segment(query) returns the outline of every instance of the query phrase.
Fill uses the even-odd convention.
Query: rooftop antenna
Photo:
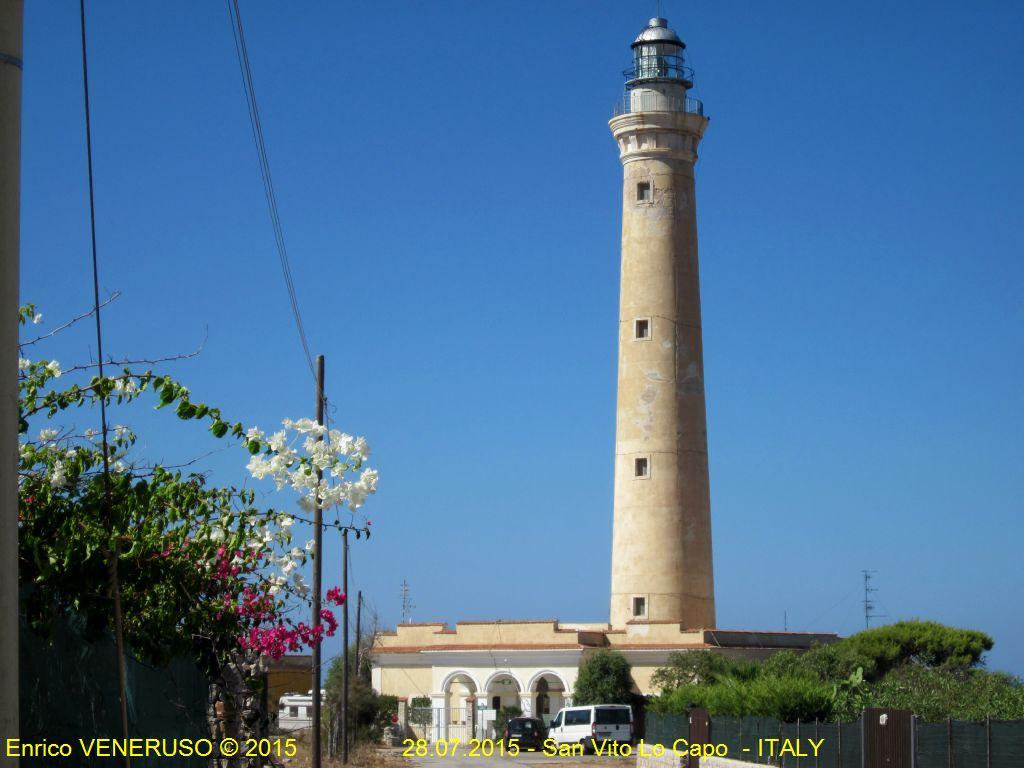
[[[884,618],[886,614],[878,614],[874,612],[875,604],[871,597],[872,594],[878,591],[878,589],[870,586],[872,575],[878,571],[866,569],[862,571],[864,582],[864,606],[865,628],[869,629],[871,625],[871,620],[875,618]]]
[[[409,586],[406,580],[403,579],[401,587],[401,592],[402,608],[401,606],[402,623],[410,623],[412,609],[416,607],[411,601],[409,595]]]

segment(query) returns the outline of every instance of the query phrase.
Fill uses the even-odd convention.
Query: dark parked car
[[[502,737],[506,747],[515,741],[521,750],[542,749],[546,731],[543,721],[537,718],[523,717],[516,717],[508,720],[505,726]]]

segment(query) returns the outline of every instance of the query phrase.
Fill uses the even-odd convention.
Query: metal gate
[[[447,713],[444,738],[451,740],[458,739],[463,743],[467,743],[474,737],[472,717],[473,713],[473,709],[469,707],[451,708],[447,710]],[[438,710],[443,713],[445,710]]]
[[[417,707],[409,709],[409,722],[418,738],[424,738],[431,742],[442,740],[458,740],[463,743],[467,743],[474,737],[473,718],[474,710],[470,707],[456,708],[432,707]]]
[[[868,708],[863,711],[863,741],[864,768],[912,768],[914,762],[913,735],[913,716],[910,711],[884,708]]]
[[[710,742],[710,720],[707,711],[701,708],[688,709],[689,733],[688,740],[690,744],[706,744]],[[699,768],[699,757],[692,755],[688,758],[687,768]]]

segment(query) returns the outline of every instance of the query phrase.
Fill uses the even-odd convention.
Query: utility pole
[[[17,372],[19,324],[14,320],[19,298],[21,110],[23,0],[0,0],[0,308],[5,319],[0,325],[0,739],[17,738],[19,734],[18,617],[18,402],[19,390]],[[4,750],[0,754],[0,767],[16,766],[19,762]]]
[[[343,668],[341,714],[342,763],[347,765],[349,756],[348,709],[349,687],[349,667],[348,646],[349,642],[348,625],[348,549],[349,545],[348,536],[349,531],[347,527],[342,531],[343,543],[343,560],[342,591],[345,596],[343,608]]]
[[[321,729],[322,687],[321,654],[322,638],[312,646],[312,768],[320,768],[322,756],[321,748]],[[322,560],[322,545],[323,531],[321,506],[318,499],[314,509],[314,560],[312,606],[312,620],[315,633],[321,626]],[[316,359],[316,415],[317,423],[322,426],[324,422],[324,355],[318,355]],[[318,484],[322,479],[322,471],[317,469]],[[324,440],[320,435],[319,440]]]
[[[362,599],[361,590],[357,594],[356,630],[355,637],[355,673],[358,679],[361,670],[360,663],[361,626],[361,615]]]
[[[878,591],[878,589],[870,586],[872,575],[877,572],[873,570],[863,570],[864,590],[864,605],[865,627],[866,629],[870,628],[870,623],[873,618],[883,617],[883,615],[874,613],[875,604],[871,597],[872,594]]]

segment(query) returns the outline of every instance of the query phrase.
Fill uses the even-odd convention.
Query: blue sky
[[[997,640],[989,665],[1024,674],[1022,537],[1024,390],[1023,152],[1024,8],[1015,3],[752,3],[663,1],[663,13],[683,38],[710,121],[697,170],[716,583],[720,627],[757,629],[799,629],[850,633],[863,627],[861,569],[876,569],[878,610],[890,619],[920,617],[986,630]],[[419,620],[527,618],[606,621],[610,555],[621,170],[607,124],[634,36],[653,13],[654,2],[396,2],[242,5],[267,144],[299,297],[313,349],[325,354],[335,423],[370,440],[382,486],[366,508],[377,535],[352,547],[354,581],[388,626],[399,620],[399,585],[408,579]],[[265,209],[226,9],[222,3],[88,3],[101,288],[124,294],[105,315],[107,348],[114,355],[148,357],[192,351],[206,339],[201,355],[172,369],[198,396],[243,421],[270,427],[282,418],[310,415],[315,398],[291,319]],[[56,322],[91,302],[77,3],[28,3],[25,32],[22,294]],[[142,407],[113,417],[139,428],[149,455],[173,462],[223,447]],[[220,482],[243,481],[245,456],[222,449],[202,460]],[[50,352],[68,363],[89,356],[93,341],[85,329],[52,345]],[[325,581],[340,570],[338,541],[330,540]]]

